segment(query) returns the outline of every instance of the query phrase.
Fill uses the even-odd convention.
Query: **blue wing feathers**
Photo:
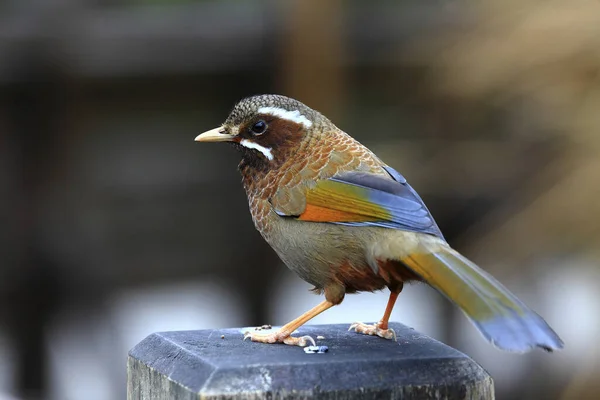
[[[407,183],[407,182],[406,178],[397,171],[394,169],[384,164],[383,168],[394,180],[398,182],[403,184]]]
[[[367,225],[406,230],[431,234],[443,238],[442,234],[433,217],[416,191],[409,185],[404,177],[390,167],[385,165],[385,169],[393,180],[382,176],[368,173],[356,172],[342,173],[330,179],[343,184],[358,186],[364,189],[368,200],[382,207],[390,213],[390,221],[354,222],[335,222],[339,224],[354,226]]]

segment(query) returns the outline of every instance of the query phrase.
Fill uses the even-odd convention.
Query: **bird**
[[[316,343],[310,336],[291,336],[299,327],[326,310],[341,303],[346,294],[390,289],[389,299],[380,322],[372,324],[354,322],[348,330],[395,340],[397,335],[389,325],[390,314],[405,283],[424,282],[436,289],[462,310],[467,317],[487,340],[501,350],[522,353],[537,347],[550,351],[563,348],[563,341],[546,322],[493,277],[450,246],[423,200],[401,174],[386,164],[370,150],[339,128],[324,115],[297,100],[282,95],[264,94],[244,98],[235,105],[223,124],[195,137],[196,142],[228,142],[242,154],[239,169],[255,227],[289,269],[314,287],[313,291],[325,297],[321,303],[272,333],[246,331],[244,338],[256,342],[305,346]]]

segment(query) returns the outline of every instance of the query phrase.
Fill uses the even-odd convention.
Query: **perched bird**
[[[255,227],[288,267],[306,281],[315,286],[314,291],[325,294],[325,301],[271,334],[249,332],[245,335],[253,341],[304,346],[315,342],[308,336],[292,337],[291,333],[318,314],[343,301],[345,294],[389,288],[390,297],[382,319],[374,325],[355,323],[350,326],[357,332],[392,339],[396,336],[388,326],[391,311],[405,282],[424,281],[442,293],[459,307],[485,337],[501,350],[523,352],[537,346],[549,351],[563,347],[562,341],[545,321],[490,275],[449,246],[423,201],[402,175],[387,165],[367,148],[338,128],[322,114],[293,99],[278,95],[260,95],[244,99],[237,103],[222,126],[199,135],[195,140],[199,142],[229,142],[241,152],[242,160],[239,166]]]

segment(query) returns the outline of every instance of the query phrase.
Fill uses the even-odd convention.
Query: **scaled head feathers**
[[[292,119],[296,118],[310,125],[316,120],[323,117],[317,112],[297,100],[281,95],[267,94],[248,97],[243,99],[236,104],[225,122],[225,126],[238,126],[262,111],[266,114]]]

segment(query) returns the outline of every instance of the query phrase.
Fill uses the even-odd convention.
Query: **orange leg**
[[[388,301],[385,312],[383,317],[378,324],[381,329],[387,330],[388,328],[388,323],[394,306],[400,292],[391,292]]]
[[[304,347],[310,342],[314,347],[315,343],[314,340],[309,336],[304,336],[297,338],[291,336],[291,333],[310,320],[324,311],[334,306],[334,304],[326,300],[317,306],[306,312],[297,318],[286,324],[277,331],[270,334],[261,334],[250,332],[246,332],[244,336],[244,340],[249,337],[252,341],[266,343],[282,343]]]
[[[383,338],[396,340],[396,335],[393,329],[389,329],[388,326],[390,316],[398,296],[403,287],[401,287],[397,290],[391,291],[386,308],[386,309],[382,318],[377,324],[370,325],[360,322],[356,322],[351,325],[349,330],[353,329],[358,333],[370,335],[376,335]]]

